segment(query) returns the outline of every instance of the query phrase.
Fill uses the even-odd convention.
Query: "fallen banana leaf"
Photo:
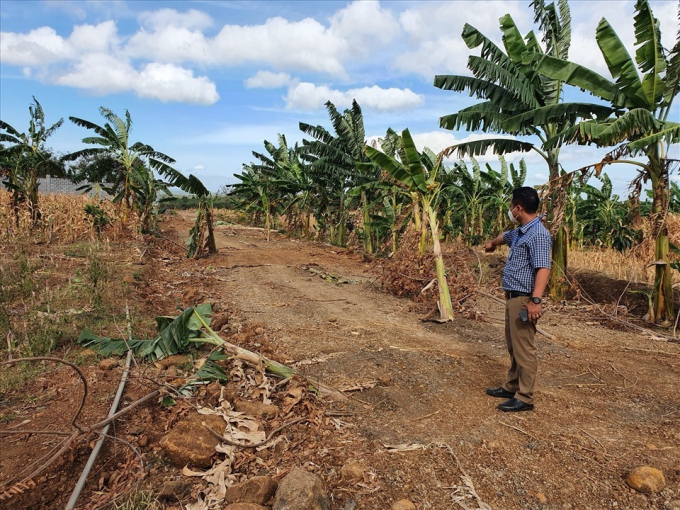
[[[159,335],[152,340],[133,340],[113,339],[96,335],[85,330],[78,338],[78,342],[84,346],[94,350],[103,355],[121,355],[131,349],[136,358],[156,361],[186,351],[191,343],[207,343],[219,346],[223,341],[214,335],[206,334],[201,329],[205,327],[209,329],[211,309],[211,304],[204,304],[194,307],[189,307],[176,317],[161,316],[156,318]]]
[[[171,355],[183,353],[193,343],[205,343],[217,346],[224,352],[251,365],[262,365],[269,372],[285,380],[298,373],[292,368],[225,341],[210,328],[212,308],[210,302],[185,309],[178,317],[161,316],[156,318],[159,334],[154,340],[133,340],[113,339],[96,335],[85,330],[78,339],[79,343],[103,355],[121,355],[131,349],[137,358],[156,361]],[[341,400],[347,400],[347,396],[335,389],[317,382],[310,382],[312,389]]]
[[[221,383],[226,383],[228,377],[224,370],[215,362],[231,358],[230,357],[217,351],[211,353],[207,360],[202,364],[197,372],[192,376],[190,381],[179,389],[179,393],[189,396],[198,386],[205,385],[216,380]]]

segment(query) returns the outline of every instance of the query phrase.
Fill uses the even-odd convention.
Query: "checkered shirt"
[[[536,273],[539,268],[551,268],[551,253],[552,241],[549,231],[540,223],[542,218],[538,217],[528,223],[514,230],[503,233],[503,239],[510,248],[510,252],[504,269],[502,281],[504,290],[528,293],[533,293]]]

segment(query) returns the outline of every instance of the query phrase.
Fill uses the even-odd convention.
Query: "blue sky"
[[[277,133],[284,133],[290,143],[302,139],[297,122],[329,125],[323,103],[329,99],[342,109],[355,97],[363,108],[367,137],[383,136],[388,127],[398,130],[408,127],[419,145],[438,151],[476,133],[453,133],[438,128],[438,118],[473,103],[468,96],[432,87],[434,74],[466,74],[467,49],[460,36],[464,22],[470,23],[500,44],[499,17],[509,12],[524,34],[533,28],[529,1],[372,2],[258,1],[243,2],[209,1],[4,1],[0,2],[0,118],[23,132],[27,127],[32,95],[42,103],[49,123],[72,116],[103,123],[97,108],[104,106],[121,115],[128,108],[133,119],[132,141],[142,141],[177,159],[176,169],[196,174],[213,190],[235,181],[233,174],[241,172],[241,164],[251,161],[251,150],[261,150],[264,138],[275,142]],[[634,1],[571,1],[573,40],[569,58],[609,76],[594,38],[596,23],[605,16],[632,53]],[[661,24],[664,46],[672,47],[677,30],[677,0],[651,2]],[[83,148],[82,138],[91,134],[67,121],[49,142],[60,153]],[[563,149],[562,162],[567,170],[598,161],[605,151],[575,146]],[[607,169],[619,194],[624,194],[634,172],[619,165]],[[546,166],[536,155],[525,155],[529,168],[529,185],[545,181]],[[680,104],[672,114],[680,121]],[[672,156],[680,158],[680,150],[675,145]],[[521,156],[512,154],[508,159],[517,161]]]

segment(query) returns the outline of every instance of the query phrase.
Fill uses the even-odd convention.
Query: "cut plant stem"
[[[216,333],[195,310],[194,314],[201,323],[204,329],[202,331],[212,341],[206,342],[218,346],[224,351],[243,361],[252,365],[263,365],[267,371],[277,376],[285,379],[297,375],[304,377],[297,372],[291,367],[269,359],[251,351],[225,341]],[[317,390],[322,394],[327,395],[340,400],[346,400],[349,398],[338,390],[318,382],[313,383],[306,378],[305,379],[309,381],[312,388]],[[195,341],[203,342],[203,339],[196,339]]]

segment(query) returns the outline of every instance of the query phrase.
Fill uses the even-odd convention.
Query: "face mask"
[[[517,223],[520,221],[513,215],[514,208],[509,210],[508,211],[508,216],[511,222],[516,224]]]

